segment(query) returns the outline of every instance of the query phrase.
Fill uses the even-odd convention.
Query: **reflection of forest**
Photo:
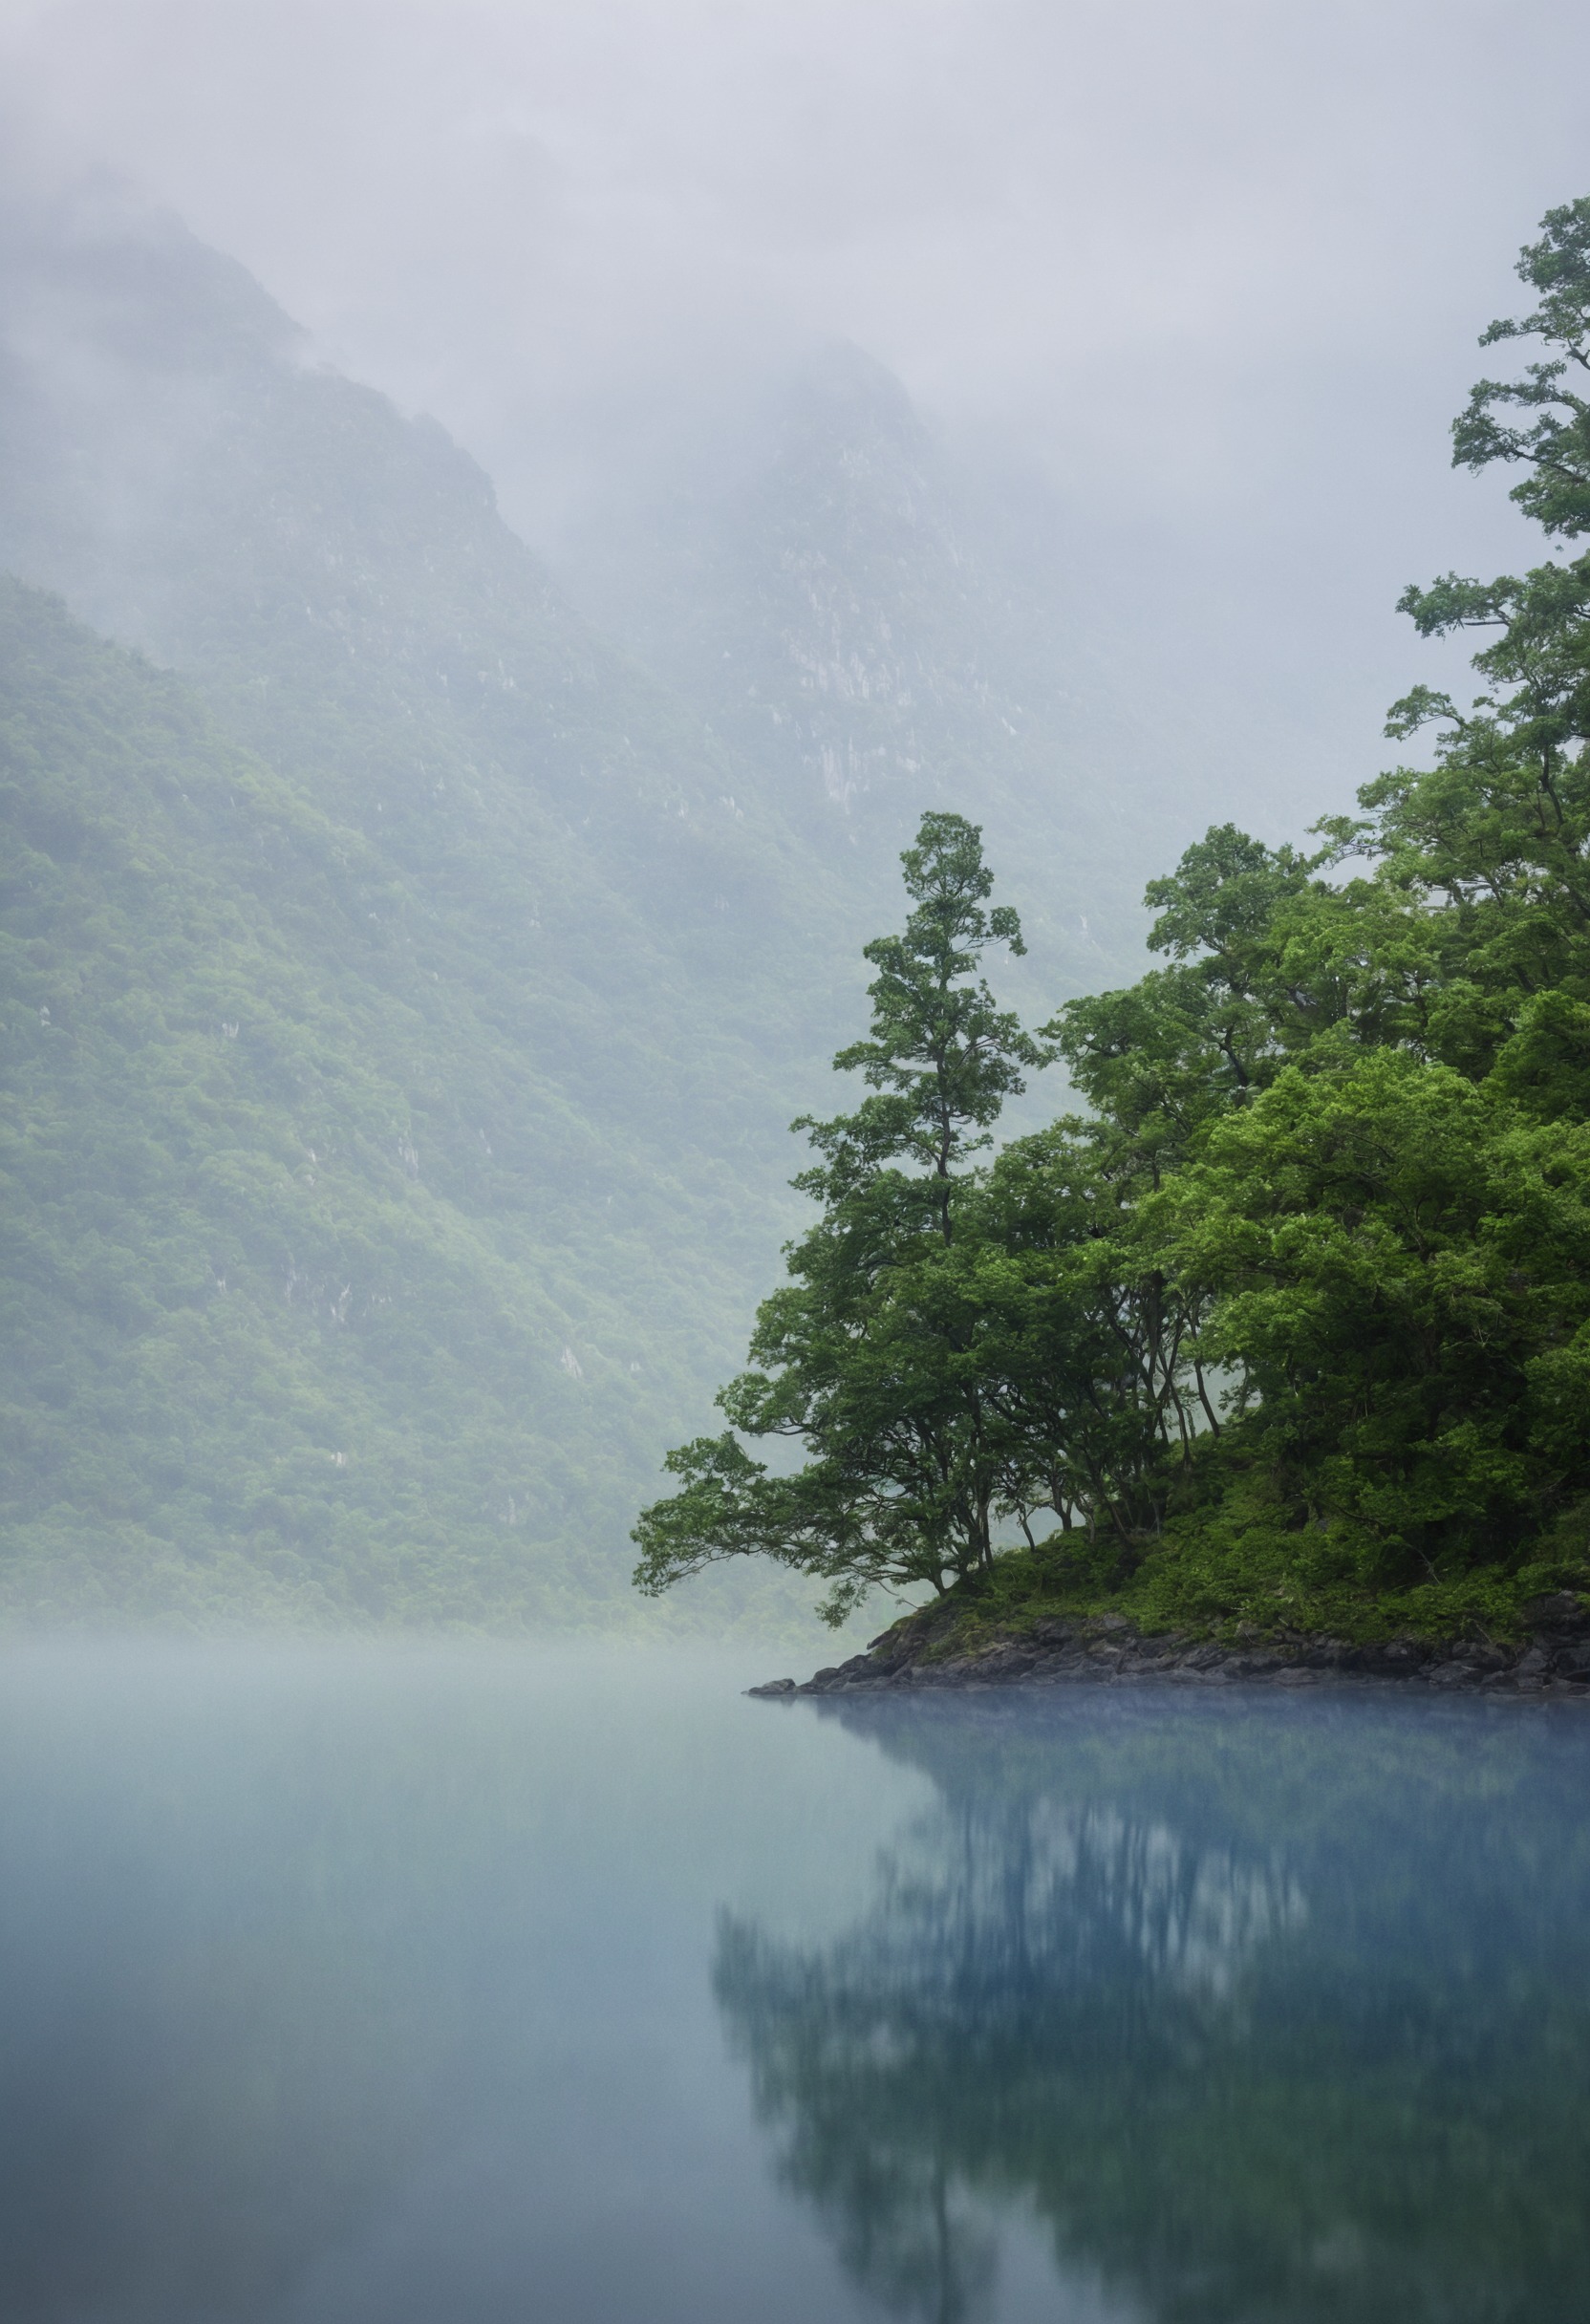
[[[870,1914],[836,1943],[803,1950],[734,1920],[721,1929],[716,1986],[793,2186],[820,2207],[855,2278],[890,2309],[942,2324],[989,2313],[996,2274],[990,2206],[1021,2200],[1051,2224],[1059,2257],[1158,2319],[1493,2324],[1590,2315],[1590,1841],[1584,1823],[1590,1725],[1574,1713],[1378,1703],[1089,1698],[1083,1701],[834,1704],[830,1712],[934,1776],[939,1799],[883,1866]]]

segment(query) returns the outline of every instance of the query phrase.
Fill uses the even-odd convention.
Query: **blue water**
[[[743,1701],[764,1659],[624,1650],[12,1646],[0,1663],[0,2315],[29,2324],[719,2324],[866,2318],[1497,2324],[1590,2316],[1590,1708],[1569,1705],[1112,1690],[798,1704]]]

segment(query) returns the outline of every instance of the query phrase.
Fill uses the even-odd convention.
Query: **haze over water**
[[[1569,2318],[1590,2296],[1590,1850],[1583,1825],[1590,1724],[1572,1707],[1131,1690],[789,1705],[746,1702],[744,1658],[603,1648],[54,1646],[8,1648],[0,1719],[0,2108],[6,2139],[0,2308],[20,2324],[275,2324],[803,2318]]]

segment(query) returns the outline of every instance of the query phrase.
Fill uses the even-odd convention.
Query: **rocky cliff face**
[[[577,597],[700,712],[729,758],[737,799],[775,804],[841,880],[876,891],[923,807],[950,807],[981,822],[1003,886],[1021,908],[1051,992],[1082,990],[1138,974],[1143,884],[1231,803],[1229,738],[1218,744],[1146,669],[1123,666],[1091,625],[1086,577],[1068,563],[1064,514],[1039,479],[971,463],[922,418],[893,377],[852,347],[831,347],[746,406],[740,436],[723,452],[681,458],[647,505],[612,511],[571,548],[568,569]]]

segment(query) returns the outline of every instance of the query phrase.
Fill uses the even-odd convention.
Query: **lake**
[[[1574,1704],[1139,1689],[752,1703],[739,1692],[782,1657],[609,1646],[37,1645],[0,1652],[0,2314],[32,2324],[843,2324],[846,2319],[1493,2324],[1590,2316],[1590,1711]]]

